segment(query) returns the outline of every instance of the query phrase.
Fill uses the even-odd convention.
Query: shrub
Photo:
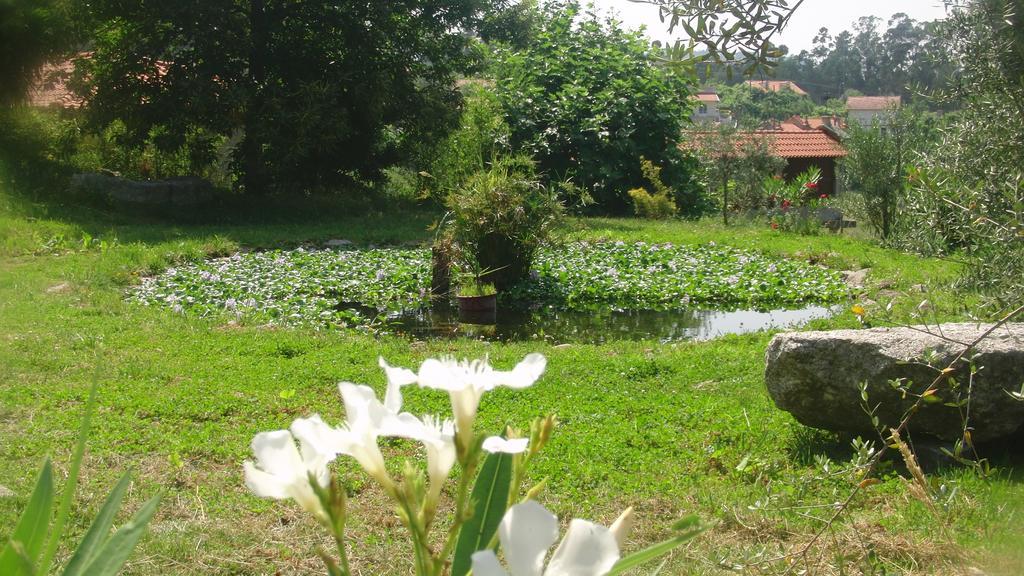
[[[446,204],[452,216],[447,233],[458,246],[463,258],[462,267],[467,270],[478,269],[484,271],[480,281],[494,284],[499,290],[508,287],[526,276],[537,248],[545,241],[563,213],[563,207],[552,187],[545,186],[538,180],[532,159],[522,155],[497,158],[489,168],[475,173],[468,178],[465,184],[448,195]]]
[[[641,157],[641,169],[645,177],[651,184],[655,191],[653,195],[643,188],[636,188],[628,191],[629,196],[633,199],[636,214],[643,217],[657,219],[664,219],[675,215],[678,210],[673,199],[673,191],[663,183],[660,177],[661,169],[652,162]]]
[[[595,13],[582,13],[577,1],[547,3],[541,27],[524,50],[495,49],[496,91],[510,127],[513,149],[531,154],[550,181],[570,179],[590,192],[602,212],[624,213],[631,207],[626,191],[643,185],[645,179],[639,168],[641,155],[664,167],[663,179],[682,194],[691,194],[695,187],[691,179],[692,167],[677,147],[684,122],[690,112],[686,96],[693,91],[692,77],[658,65],[648,41],[639,33],[624,30],[615,19],[601,19]],[[676,198],[687,211],[697,206],[692,198]]]

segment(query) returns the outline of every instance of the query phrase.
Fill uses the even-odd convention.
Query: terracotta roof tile
[[[746,80],[745,85],[765,91],[777,92],[785,88],[790,90],[799,95],[806,96],[807,92],[791,81],[783,80]]]
[[[698,100],[702,102],[719,102],[720,100],[719,95],[712,93],[700,93],[695,95],[691,96],[691,98]]]
[[[740,132],[736,142],[736,150],[741,149],[746,143],[755,139],[765,139],[773,155],[783,158],[837,158],[846,156],[847,152],[840,142],[823,127],[817,128],[787,120],[775,128]],[[710,133],[704,131],[689,132],[688,139],[680,147],[688,149],[700,149],[702,139]]]
[[[898,96],[851,96],[847,98],[847,110],[885,110],[893,106],[898,107],[901,103],[901,98]]]

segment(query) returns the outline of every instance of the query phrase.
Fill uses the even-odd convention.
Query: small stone
[[[4,498],[16,496],[14,492],[5,486],[0,485],[0,498]]]
[[[553,349],[566,349],[572,347],[572,345],[567,343],[562,343],[564,344],[560,344],[553,346]]]
[[[349,246],[354,245],[352,241],[345,239],[332,239],[327,241],[324,245],[328,247],[336,247]]]
[[[877,283],[876,287],[879,289],[892,289],[896,284],[895,280],[887,279],[886,280],[882,280]]]
[[[899,292],[894,290],[884,289],[878,291],[877,295],[879,298],[892,299],[899,298],[902,294]]]
[[[62,282],[46,288],[46,293],[51,294],[60,293],[64,293],[69,291],[71,287],[70,283],[66,282]]]
[[[867,268],[855,271],[844,271],[841,273],[847,285],[854,288],[861,288],[864,286],[870,269]]]
[[[926,286],[923,284],[913,284],[909,289],[910,291],[915,292],[923,293],[926,292]]]

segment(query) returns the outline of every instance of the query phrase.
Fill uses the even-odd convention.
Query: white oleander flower
[[[258,496],[279,499],[292,498],[305,510],[322,520],[326,518],[326,513],[310,482],[315,481],[322,487],[327,487],[329,480],[328,463],[333,457],[317,449],[318,441],[308,436],[309,431],[317,428],[316,423],[327,427],[317,415],[307,419],[299,419],[293,424],[292,431],[280,430],[256,434],[251,444],[255,462],[248,460],[243,464],[246,486]],[[295,440],[300,442],[296,448]]]
[[[459,362],[451,358],[425,360],[419,369],[418,380],[420,386],[447,391],[450,396],[457,434],[471,436],[480,400],[484,392],[491,390],[499,386],[507,386],[513,388],[525,388],[531,386],[543,372],[546,366],[546,358],[538,353],[530,353],[510,371],[497,371],[492,369],[486,359]]]
[[[485,549],[472,555],[472,572],[474,576],[603,576],[611,570],[620,557],[619,547],[631,523],[632,509],[627,509],[610,529],[581,519],[572,520],[566,533],[545,567],[544,560],[548,550],[558,540],[558,521],[554,515],[538,503],[530,500],[509,508],[499,525],[498,532],[508,571],[502,567],[494,551]]]

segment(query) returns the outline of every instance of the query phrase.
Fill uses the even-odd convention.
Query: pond
[[[414,338],[467,336],[495,339],[547,338],[567,342],[599,342],[609,338],[679,340],[786,327],[831,314],[828,306],[845,300],[848,290],[837,272],[799,261],[777,258],[754,251],[714,245],[686,245],[611,242],[571,243],[538,252],[529,278],[502,295],[503,305],[497,324],[486,328],[469,328],[455,321],[453,311],[430,300],[430,250],[397,248],[329,249],[314,247],[246,253],[175,266],[129,290],[128,298],[145,305],[165,307],[183,315],[231,319],[253,325],[302,326],[323,329],[352,328],[409,335]]]
[[[841,306],[813,305],[797,309],[755,310],[673,310],[669,311],[627,310],[582,311],[547,308],[532,310],[518,308],[499,310],[495,324],[485,325],[459,322],[456,308],[452,306],[438,306],[399,313],[389,318],[383,330],[417,339],[443,339],[466,338],[507,341],[540,339],[556,343],[575,343],[598,344],[613,340],[638,340],[655,339],[665,342],[689,340],[705,340],[728,334],[738,334],[762,330],[794,327],[814,319],[827,318],[842,310]]]

